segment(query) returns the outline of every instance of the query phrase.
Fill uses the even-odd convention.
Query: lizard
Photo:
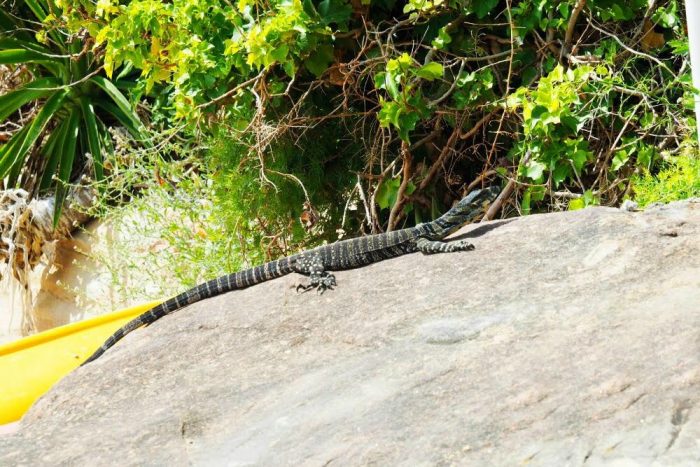
[[[380,261],[419,251],[425,254],[431,254],[473,250],[475,246],[463,240],[448,242],[442,240],[485,210],[499,193],[499,189],[493,186],[484,189],[472,191],[438,219],[409,228],[345,240],[321,246],[254,267],[219,277],[196,286],[154,307],[128,322],[110,336],[81,366],[94,361],[130,332],[143,326],[147,326],[164,316],[196,302],[234,290],[239,290],[295,272],[309,277],[309,284],[299,284],[296,291],[317,289],[321,293],[337,286],[335,276],[329,272],[359,268]]]

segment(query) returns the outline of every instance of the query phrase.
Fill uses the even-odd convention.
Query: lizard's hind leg
[[[470,251],[474,249],[474,245],[464,240],[462,240],[451,242],[447,242],[436,240],[431,240],[421,237],[416,240],[416,245],[419,251],[425,254],[429,254],[444,253],[462,251]]]

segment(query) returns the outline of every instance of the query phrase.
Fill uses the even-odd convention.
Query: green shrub
[[[700,197],[700,158],[696,155],[681,155],[671,159],[654,175],[647,171],[640,175],[635,175],[632,180],[633,199],[642,207],[655,202],[667,203],[673,201],[696,197]]]
[[[346,202],[358,180],[348,175],[361,169],[355,156],[362,149],[358,143],[348,139],[344,128],[332,120],[307,129],[293,138],[288,134],[274,140],[265,153],[260,153],[256,142],[223,125],[218,127],[205,157],[213,183],[213,213],[229,232],[235,232],[241,241],[246,238],[246,259],[255,263],[296,252],[300,248],[314,246],[324,241],[335,241],[341,234],[336,229],[357,230],[356,218],[352,216],[343,224],[343,219],[346,215]],[[318,103],[317,112],[323,110],[323,103]]]
[[[336,118],[346,126],[346,138],[363,143],[364,158],[355,157],[349,165],[364,164],[364,192],[376,202],[391,201],[371,210],[373,228],[386,225],[392,211],[405,220],[413,209],[418,218],[444,210],[477,174],[497,172],[518,183],[515,207],[521,212],[547,210],[574,195],[588,194],[591,203],[616,204],[627,190],[624,181],[639,168],[653,168],[658,160],[656,146],[689,132],[687,105],[692,94],[682,18],[682,3],[677,0],[650,3],[645,0],[590,0],[586,2],[489,0],[349,2],[345,0],[290,0],[225,2],[218,0],[177,0],[166,3],[142,0],[100,2],[94,7],[75,1],[99,18],[99,22],[68,9],[69,23],[88,29],[103,49],[107,74],[123,65],[141,70],[140,93],[160,95],[158,108],[174,121],[185,120],[199,131],[211,134],[222,121],[245,134],[238,135],[242,141],[265,139],[268,126],[280,135],[297,126],[313,126],[317,115],[307,103],[325,99],[329,118]],[[271,165],[273,145],[265,143],[256,157],[242,160],[254,172]],[[346,174],[342,187],[352,183],[353,174]],[[262,169],[261,186],[271,179]],[[407,170],[385,170],[392,163]],[[319,166],[323,160],[305,162]]]

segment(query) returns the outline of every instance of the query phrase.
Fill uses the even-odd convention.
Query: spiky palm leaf
[[[84,47],[81,39],[62,34],[53,29],[48,32],[46,44],[41,43],[26,30],[44,19],[48,12],[61,11],[52,0],[25,0],[17,2],[14,15],[0,9],[0,64],[29,67],[35,78],[24,86],[0,96],[0,120],[6,120],[28,104],[34,103],[40,106],[40,110],[0,148],[0,177],[6,189],[27,184],[29,179],[39,181],[39,190],[55,189],[57,209],[53,220],[56,224],[76,164],[83,162],[86,153],[92,154],[95,180],[103,179],[103,160],[109,135],[105,133],[110,121],[116,121],[128,129],[133,137],[148,145],[143,126],[128,100],[119,89],[119,85],[102,76],[99,62],[91,51]],[[29,154],[37,154],[45,160],[33,173],[27,173]]]

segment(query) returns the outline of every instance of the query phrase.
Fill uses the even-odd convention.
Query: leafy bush
[[[306,125],[309,119],[290,103],[320,95],[337,104],[329,116],[348,121],[350,137],[365,142],[366,173],[374,175],[365,187],[370,194],[395,186],[394,205],[367,224],[382,225],[396,204],[430,210],[456,195],[447,195],[467,177],[494,170],[521,183],[519,208],[529,212],[531,202],[558,205],[559,194],[590,192],[599,203],[616,203],[637,167],[652,167],[658,158],[656,146],[664,143],[666,129],[675,126],[674,133],[687,133],[685,103],[691,91],[678,1],[661,2],[602,0],[571,3],[554,0],[511,2],[461,0],[447,3],[430,1],[347,3],[343,0],[258,2],[250,0],[237,2],[179,0],[165,4],[148,0],[133,0],[126,4],[103,2],[91,10],[100,22],[73,13],[74,23],[91,31],[105,50],[106,70],[125,64],[142,70],[141,91],[147,94],[160,84],[167,93],[169,101],[160,108],[172,111],[171,117],[195,120],[218,109],[216,121],[238,121],[236,128],[254,133],[262,128],[254,120],[277,127],[287,119]],[[415,190],[398,195],[397,172],[385,174],[386,159],[394,160],[395,167],[408,166],[405,148],[410,150],[412,170],[403,172]],[[456,154],[471,154],[463,163]],[[377,138],[385,140],[380,149],[374,144]]]
[[[287,78],[294,78],[301,67],[315,74],[321,74],[333,60],[332,32],[327,24],[346,21],[350,10],[343,0],[323,0],[316,9],[311,2],[296,0],[277,0],[262,3],[251,0],[241,0],[235,4],[218,0],[175,0],[167,3],[156,0],[132,0],[124,4],[114,0],[106,0],[94,4],[87,2],[66,2],[69,6],[65,13],[65,21],[72,30],[87,29],[95,39],[97,47],[104,47],[104,67],[109,77],[123,64],[141,70],[140,92],[150,93],[156,84],[163,83],[168,87],[170,109],[176,118],[196,119],[210,101],[222,98],[234,86],[245,82],[253,74],[279,65]]]
[[[246,240],[248,247],[240,250],[240,255],[255,263],[295,252],[298,248],[311,246],[322,241],[332,241],[343,235],[342,229],[353,231],[357,229],[353,219],[343,221],[349,211],[346,201],[358,181],[348,178],[348,174],[362,167],[352,165],[355,161],[350,155],[360,149],[357,143],[346,138],[345,129],[332,121],[304,131],[296,140],[281,138],[273,143],[270,152],[275,155],[266,159],[264,169],[266,181],[260,185],[260,169],[249,162],[251,158],[258,159],[255,150],[235,138],[231,131],[221,127],[213,142],[206,158],[212,176],[215,195],[212,210],[228,232],[235,232],[241,241]]]

